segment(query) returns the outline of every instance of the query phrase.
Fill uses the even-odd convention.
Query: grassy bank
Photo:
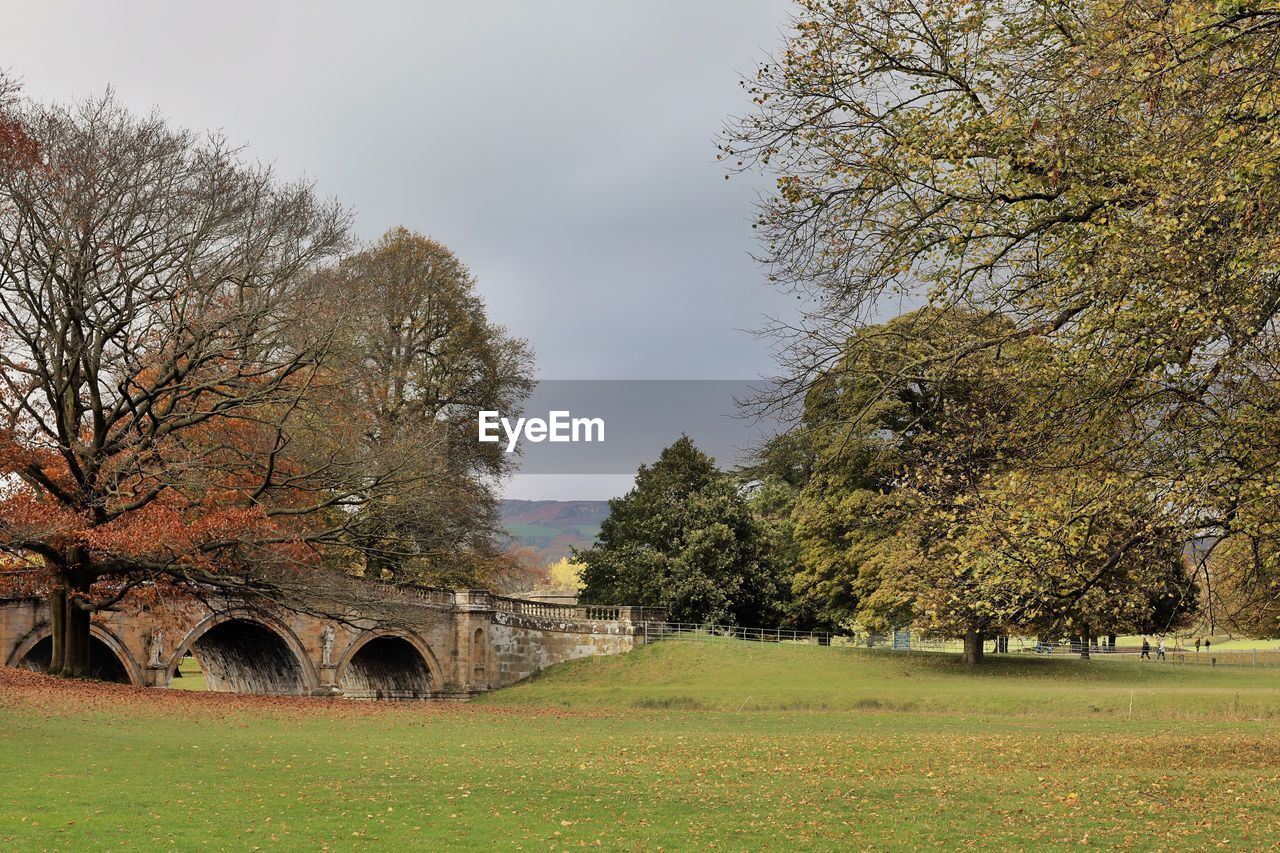
[[[1047,848],[1093,843],[1162,848],[1218,845],[1257,847],[1280,837],[1280,672],[1265,670],[998,660],[976,671],[940,655],[892,655],[807,647],[667,643],[620,657],[573,663],[469,705],[359,703],[317,700],[277,700],[72,684],[1,670],[0,840],[25,848],[88,844],[145,847],[470,847],[749,848],[951,847],[968,844]]]
[[[484,703],[567,708],[677,708],[726,711],[782,712],[795,711],[839,712],[885,710],[937,715],[1071,718],[1100,722],[1128,721],[1131,701],[1134,721],[1206,722],[1268,720],[1280,717],[1280,669],[1239,667],[1205,668],[1146,661],[1083,662],[1073,659],[1044,659],[1027,656],[992,656],[980,667],[965,666],[957,656],[721,641],[656,644],[639,654],[583,660],[563,665],[510,689],[485,697]]]

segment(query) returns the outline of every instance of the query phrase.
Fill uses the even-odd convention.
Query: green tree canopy
[[[758,625],[775,623],[779,615],[778,602],[783,591],[768,550],[768,537],[751,512],[748,502],[732,478],[717,469],[712,458],[698,450],[686,435],[661,452],[657,462],[639,467],[634,488],[621,498],[610,500],[610,513],[601,526],[597,544],[572,558],[583,565],[581,600],[590,603],[618,603],[667,607],[670,621]]]
[[[1002,317],[979,313],[924,309],[861,331],[850,340],[847,355],[811,386],[799,434],[784,439],[783,450],[802,440],[814,449],[812,468],[795,501],[793,519],[801,564],[792,581],[796,599],[827,620],[877,630],[911,624],[935,634],[965,637],[975,655],[982,638],[1013,630],[1081,635],[1103,626],[1113,631],[1172,627],[1196,602],[1179,555],[1188,535],[1162,479],[1114,468],[1104,450],[1132,430],[1127,422],[1076,419],[1065,427],[1056,414],[1088,377],[1060,386],[1042,366],[1053,361],[1050,343],[1038,337],[1014,338],[1001,348],[973,347],[1011,325]]]
[[[777,191],[763,203],[758,223],[772,279],[810,296],[808,316],[785,338],[783,395],[803,395],[820,385],[865,324],[891,301],[1000,315],[1005,320],[951,354],[953,363],[982,359],[1018,341],[1042,340],[1044,356],[1030,368],[1038,394],[1030,438],[1020,438],[1020,476],[1050,479],[1069,466],[1081,479],[1114,478],[1135,483],[1196,540],[1223,541],[1239,535],[1256,544],[1232,562],[1264,585],[1274,576],[1280,481],[1274,426],[1280,413],[1276,366],[1280,361],[1280,151],[1280,11],[1273,2],[1204,2],[1200,0],[942,0],[803,0],[783,50],[745,83],[755,106],[729,132],[722,147],[736,168],[762,168],[777,178]]]

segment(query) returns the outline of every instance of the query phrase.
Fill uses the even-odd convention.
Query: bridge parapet
[[[522,616],[564,621],[643,623],[647,621],[665,622],[665,610],[661,608],[612,605],[568,605],[503,596],[492,595],[493,609],[499,612]]]
[[[516,615],[558,620],[567,620],[585,618],[580,612],[583,608],[576,606],[521,599],[498,595],[492,595],[493,608],[499,612]]]
[[[363,605],[396,603],[435,609],[466,611],[494,611],[516,615],[557,620],[625,622],[665,621],[664,609],[614,605],[568,605],[503,595],[480,589],[457,589],[400,583],[335,573],[324,576],[323,582],[307,592],[316,599],[333,599],[357,611]],[[45,573],[37,569],[5,570],[0,576],[0,601],[43,597]]]
[[[344,594],[356,602],[392,602],[436,608],[453,608],[458,604],[457,596],[458,590],[385,581],[376,579],[335,574],[325,576],[323,587],[326,594]]]

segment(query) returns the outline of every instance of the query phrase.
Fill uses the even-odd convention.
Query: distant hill
[[[545,564],[551,564],[568,555],[571,547],[586,548],[592,544],[603,520],[608,514],[608,501],[543,501],[503,500],[500,507],[503,526],[512,540],[535,551]]]

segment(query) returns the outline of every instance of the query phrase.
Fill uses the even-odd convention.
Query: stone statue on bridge
[[[322,635],[322,666],[329,666],[333,665],[332,656],[335,637],[335,631],[332,624],[327,624],[324,629]]]
[[[151,636],[149,646],[149,666],[157,668],[162,666],[161,658],[163,649],[163,632],[159,630],[155,630]]]

